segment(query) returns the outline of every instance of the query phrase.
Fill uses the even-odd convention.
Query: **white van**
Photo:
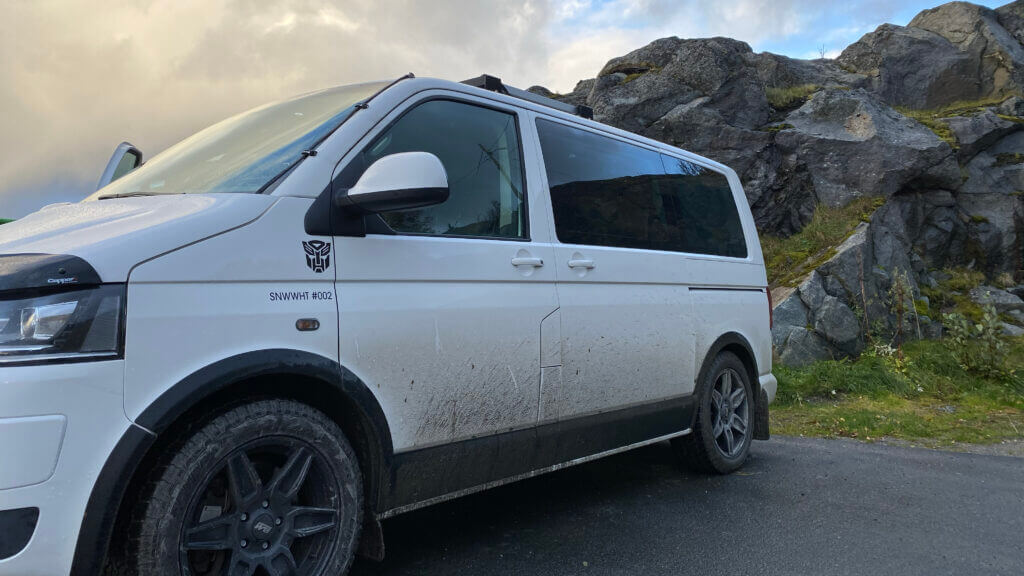
[[[0,228],[0,575],[119,573],[152,575],[341,574],[358,554],[382,557],[380,519],[489,487],[670,438],[688,462],[722,474],[741,466],[753,439],[768,438],[768,408],[777,388],[771,372],[770,305],[757,231],[736,173],[703,157],[588,120],[591,111],[515,89],[488,75],[463,83],[410,77],[329,89],[248,111],[204,130],[145,162],[132,145],[119,146],[96,193],[80,203],[51,206]]]

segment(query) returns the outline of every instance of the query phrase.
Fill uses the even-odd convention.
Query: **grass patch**
[[[958,443],[992,443],[1024,436],[1024,337],[1011,340],[1003,377],[993,378],[967,372],[952,357],[946,343],[937,341],[918,341],[905,344],[906,360],[899,371],[893,359],[867,354],[856,360],[824,361],[801,368],[776,367],[775,373],[779,381],[779,392],[771,414],[773,431],[783,434],[830,437],[842,436],[868,440],[886,437],[910,440],[929,440],[931,444],[946,445]]]
[[[958,101],[943,107],[935,109],[914,109],[902,107],[894,108],[899,112],[906,116],[914,119],[933,131],[938,137],[955,149],[959,148],[955,137],[949,127],[942,119],[958,116],[970,116],[981,112],[990,107],[998,105],[1015,94],[1011,94],[970,101]],[[998,114],[1000,118],[1016,122],[1024,122],[1024,119]]]
[[[776,133],[783,130],[792,129],[795,127],[793,125],[786,123],[777,124],[765,126],[759,129],[761,132]]]
[[[933,111],[921,110],[915,110],[899,107],[895,107],[898,112],[917,121],[937,135],[940,139],[948,144],[954,149],[958,149],[958,144],[954,135],[947,123],[942,120],[942,118],[950,117]]]
[[[798,233],[786,238],[767,235],[761,235],[761,242],[767,269],[769,284],[773,286],[794,286],[805,274],[830,258],[835,254],[835,248],[847,238],[861,222],[869,221],[873,212],[885,202],[884,198],[861,197],[840,208],[830,208],[823,206],[818,206],[810,222]]]
[[[1020,153],[1000,153],[996,155],[994,166],[1003,166],[1019,164],[1024,164],[1024,154]]]
[[[796,86],[780,87],[768,87],[765,91],[767,99],[770,105],[777,110],[788,110],[798,107],[807,101],[811,95],[821,89],[820,86],[812,84],[805,84]]]
[[[969,291],[985,282],[986,278],[982,272],[963,268],[943,270],[949,276],[936,287],[921,286],[921,293],[929,299],[928,317],[938,320],[945,313],[959,313],[975,322],[980,321],[983,313],[982,308],[969,297]]]

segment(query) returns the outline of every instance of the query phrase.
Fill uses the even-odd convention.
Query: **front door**
[[[537,421],[540,379],[540,328],[542,320],[557,308],[551,244],[532,242],[528,195],[517,111],[466,101],[435,98],[404,106],[390,115],[335,178],[335,186],[350,187],[365,168],[381,157],[400,152],[426,151],[439,157],[447,173],[451,197],[441,205],[368,217],[366,237],[335,237],[341,362],[365,381],[379,400],[390,424],[396,455],[440,447],[499,432],[530,429]],[[460,483],[454,477],[466,463],[454,459],[448,469],[418,475],[437,485],[402,500],[425,497],[434,488]],[[460,457],[480,459],[473,466],[485,465],[492,455],[465,450]],[[422,477],[432,474],[453,475],[451,479]]]

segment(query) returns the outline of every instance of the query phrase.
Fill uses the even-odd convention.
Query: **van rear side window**
[[[746,258],[747,248],[731,189],[725,176],[702,166],[624,142],[539,118],[537,124],[551,196],[557,236],[564,243],[674,251]]]

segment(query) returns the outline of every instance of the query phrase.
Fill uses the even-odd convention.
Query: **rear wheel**
[[[136,522],[137,543],[134,556],[137,573],[165,576],[276,575],[331,576],[346,572],[354,556],[362,517],[362,481],[354,452],[338,427],[325,415],[299,402],[267,399],[238,407],[218,416],[184,441],[158,470]]]
[[[754,400],[751,383],[743,362],[732,352],[723,352],[712,361],[697,389],[697,412],[692,433],[673,440],[673,445],[686,464],[698,470],[723,474],[731,472],[741,467],[748,455],[753,433]]]

